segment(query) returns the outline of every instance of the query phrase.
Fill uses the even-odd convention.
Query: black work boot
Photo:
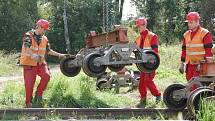
[[[141,100],[140,101],[135,107],[138,108],[145,108],[146,106],[146,98]]]
[[[33,100],[32,103],[32,107],[35,108],[42,108],[43,106],[43,101],[42,96],[40,96],[36,95]]]
[[[32,103],[30,102],[31,103],[26,103],[26,106],[23,108],[31,108],[32,107]]]
[[[156,96],[156,104],[160,103],[161,101],[161,96]]]
[[[25,102],[25,104],[26,104],[24,108],[32,108],[32,98],[31,96],[31,101],[29,102]]]

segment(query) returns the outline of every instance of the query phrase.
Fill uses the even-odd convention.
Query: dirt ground
[[[23,84],[23,78],[22,73],[19,73],[13,76],[4,76],[0,77],[0,90],[1,92],[4,88],[6,83],[9,81],[21,83]],[[50,71],[52,75],[56,73],[61,73],[60,70],[60,69],[59,65],[49,65]],[[20,68],[22,68],[21,65]]]

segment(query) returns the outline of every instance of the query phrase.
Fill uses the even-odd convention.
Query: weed
[[[199,112],[198,110],[197,119],[200,121],[215,121],[215,116],[214,118],[215,112],[215,106],[214,108],[215,102],[211,100],[209,101],[208,101],[204,99],[201,101],[201,104]]]

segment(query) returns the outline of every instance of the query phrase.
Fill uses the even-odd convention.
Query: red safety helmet
[[[145,17],[142,17],[138,18],[136,21],[135,19],[135,23],[136,27],[137,27],[141,25],[146,25],[147,23],[147,19]]]
[[[40,26],[46,30],[50,30],[49,26],[49,22],[47,20],[43,19],[39,19],[36,23],[39,27]]]
[[[200,20],[200,16],[198,12],[189,12],[186,17],[186,21],[185,22],[196,20]]]

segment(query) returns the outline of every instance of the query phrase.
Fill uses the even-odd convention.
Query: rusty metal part
[[[129,42],[127,36],[127,29],[125,28],[121,28],[117,29],[107,33],[103,33],[96,36],[88,36],[85,41],[87,47],[89,48],[93,48],[101,46],[107,44],[125,43],[128,43]],[[108,36],[108,40],[107,38]]]
[[[149,117],[158,116],[166,117],[168,118],[173,117],[177,117],[179,114],[179,112],[174,110],[167,109],[161,108],[157,109],[147,108],[149,109],[133,108],[127,108],[129,109],[121,108],[75,108],[25,108],[21,109],[0,109],[0,117],[1,117],[8,114],[9,115],[15,114],[20,115],[35,116],[40,117],[44,117],[48,115],[57,115],[63,117],[72,117],[76,119],[84,118],[91,119],[117,119],[122,118],[126,119],[134,117],[140,118],[138,117],[144,117],[151,116]],[[185,119],[187,118],[187,110],[183,110],[182,112],[184,120]]]
[[[211,77],[215,76],[215,68],[214,70],[215,66],[215,62],[209,63],[203,61],[202,63],[201,61],[200,68],[200,75],[202,76],[206,76]]]

